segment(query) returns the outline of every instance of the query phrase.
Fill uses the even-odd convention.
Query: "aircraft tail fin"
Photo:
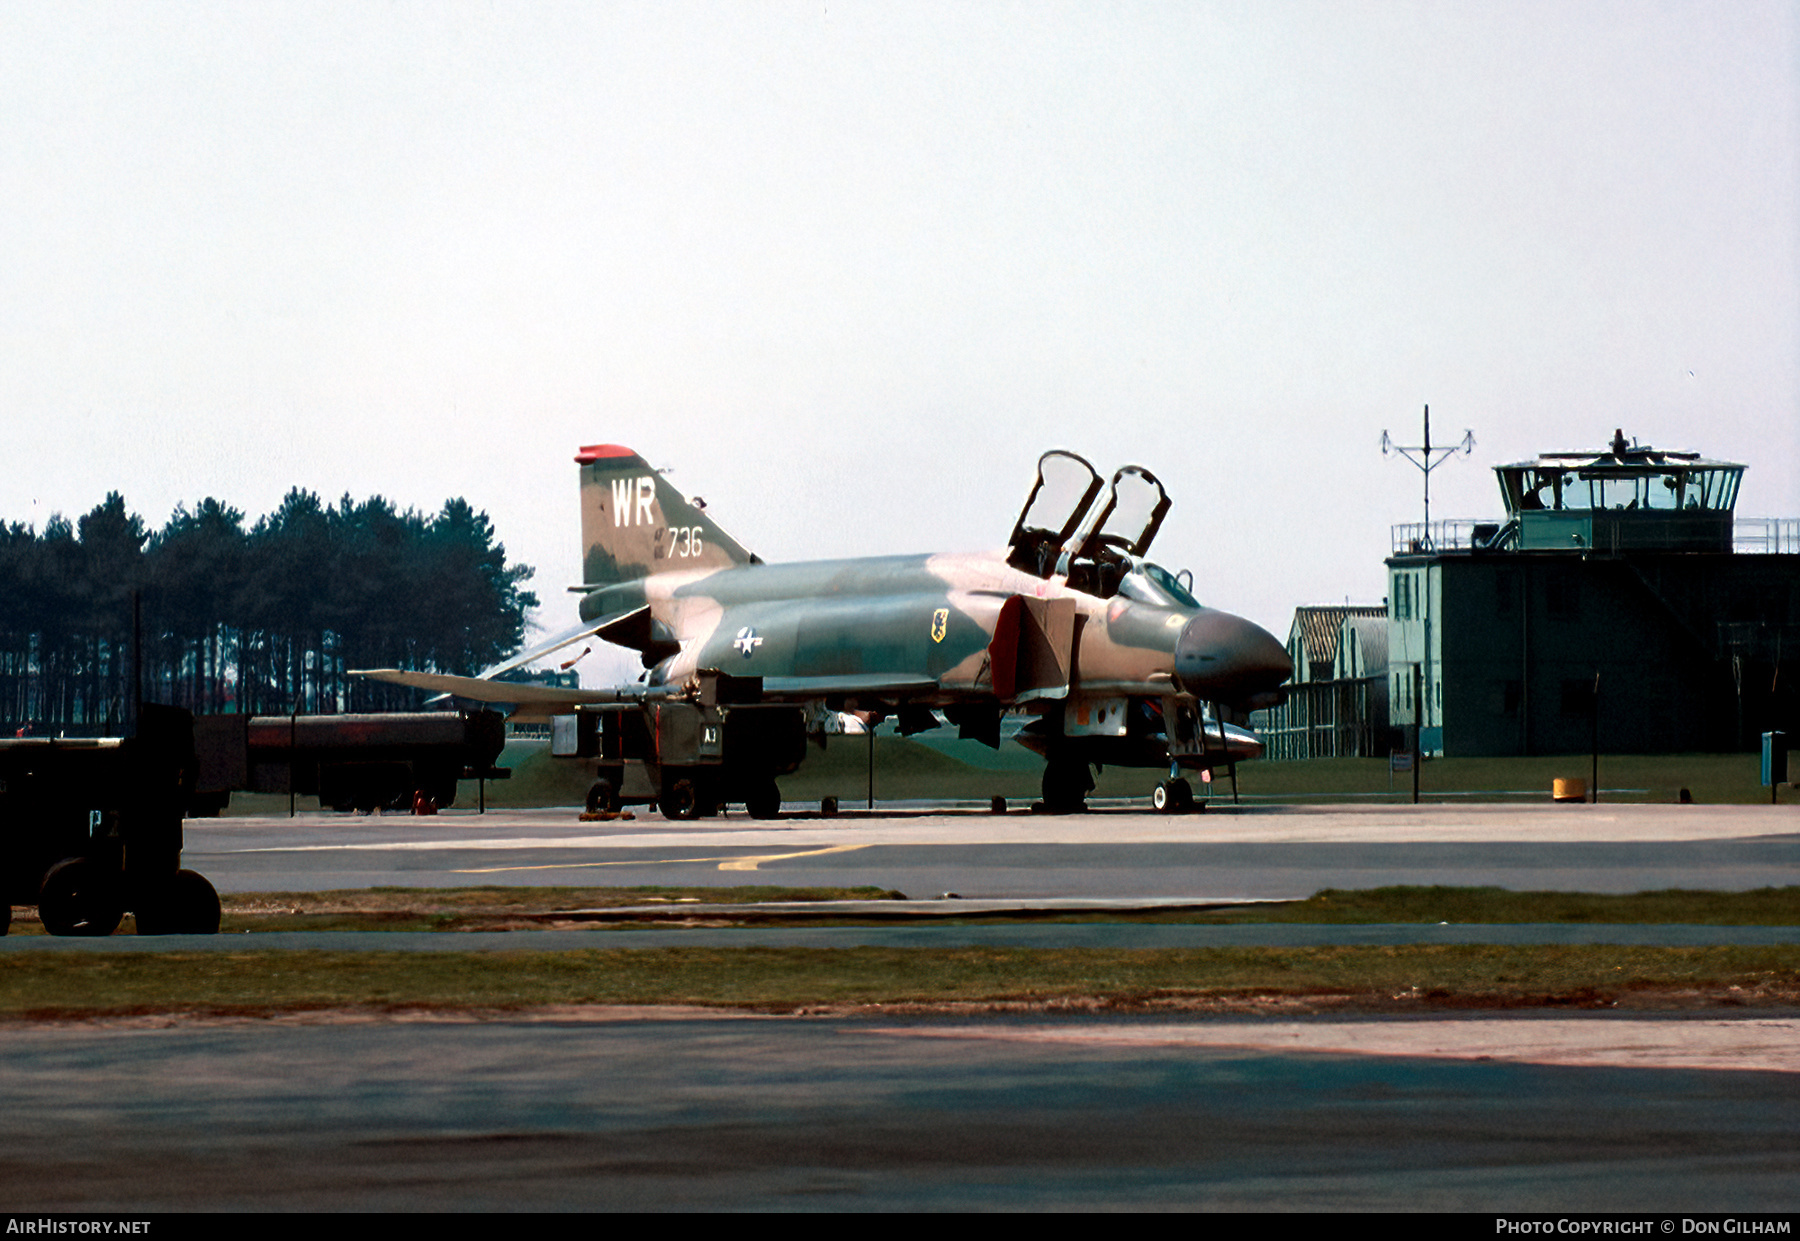
[[[704,510],[682,496],[636,452],[623,446],[605,444],[581,447],[575,459],[580,468],[580,498],[583,547],[584,586],[591,589],[666,572],[718,569],[760,561],[716,525]]]

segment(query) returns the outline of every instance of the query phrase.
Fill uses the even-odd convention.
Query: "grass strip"
[[[1670,889],[1626,894],[1606,894],[1542,891],[1513,891],[1496,887],[1394,886],[1360,890],[1324,889],[1304,901],[1227,908],[1203,913],[1193,920],[1219,923],[1382,924],[1434,923],[1469,924],[1537,923],[1780,926],[1800,925],[1800,887],[1768,888],[1739,892]]]
[[[895,912],[904,912],[904,894],[880,887],[512,887],[491,886],[460,888],[377,888],[364,890],[227,894],[223,899],[225,932],[302,931],[427,931],[524,930],[555,924],[558,911],[638,907],[667,908],[669,920],[682,920],[687,904],[750,906],[741,917],[708,911],[707,922],[777,925],[787,920],[825,926],[818,918],[788,919],[754,910],[770,902],[895,901]],[[1494,924],[1522,923],[1800,926],[1800,887],[1767,888],[1744,892],[1670,890],[1624,894],[1512,891],[1495,887],[1395,886],[1363,890],[1325,889],[1302,901],[1141,913],[1106,912],[1035,915],[1029,920],[1047,922],[1133,922],[1193,924]],[[17,909],[12,934],[43,933],[33,910]],[[855,925],[875,919],[831,918],[830,924]],[[955,922],[973,924],[1003,920],[973,916]]]
[[[788,887],[768,885],[743,885],[720,887],[662,886],[614,887],[482,886],[451,888],[383,888],[222,894],[222,930],[226,933],[274,931],[438,931],[524,929],[533,920],[560,911],[664,905],[676,910],[683,904],[719,902],[746,905],[782,902],[905,900],[903,893],[876,887]],[[34,910],[16,909],[12,934],[42,934],[42,928]],[[123,930],[135,932],[135,924],[128,919]]]
[[[1406,1001],[1484,1006],[1605,1005],[1652,993],[1700,994],[1722,1002],[1770,1004],[1800,1002],[1800,946],[1656,948],[1591,946],[1387,946],[1142,950],[670,948],[428,953],[303,951],[94,955],[28,953],[0,957],[0,1014],[19,1018],[172,1012],[274,1013],[325,1008],[522,1009],[574,1004],[695,1005],[786,1011],[810,1006],[999,1003],[1050,1005],[1078,1001],[1127,1007],[1246,996],[1344,997],[1377,1006]]]
[[[1672,890],[1624,894],[1511,891],[1495,887],[1395,886],[1364,890],[1325,889],[1302,901],[1137,914],[1103,913],[1042,916],[1044,922],[1121,921],[1203,924],[1485,924],[1530,923],[1800,926],[1800,887],[1767,888],[1745,892]],[[556,911],[667,904],[673,918],[686,903],[759,905],[776,901],[905,900],[898,891],[880,888],[692,887],[611,888],[487,887],[452,889],[377,888],[364,891],[238,894],[224,898],[226,932],[321,930],[473,930],[523,927]],[[781,919],[757,916],[760,925]]]
[[[1024,802],[1039,797],[1043,760],[1008,738],[997,752],[974,740],[960,741],[944,729],[908,738],[882,733],[875,738],[874,792],[877,799],[967,799],[983,802],[996,794]],[[1599,772],[1605,802],[1675,803],[1684,788],[1698,804],[1769,804],[1769,789],[1760,785],[1759,757],[1753,752],[1733,754],[1601,755]],[[1245,799],[1363,804],[1411,801],[1411,776],[1393,776],[1385,757],[1243,762],[1237,766],[1239,790]],[[1498,803],[1549,802],[1555,777],[1589,776],[1588,755],[1429,759],[1420,772],[1423,799]],[[547,742],[514,740],[499,761],[514,777],[487,786],[489,807],[580,806],[593,776],[592,764],[550,756]],[[836,795],[846,808],[861,805],[868,791],[869,753],[866,738],[833,738],[823,751],[810,747],[799,770],[779,782],[785,799],[797,805]],[[1109,766],[1097,776],[1096,796],[1148,799],[1159,772]],[[237,794],[233,800],[233,813],[287,814],[287,797]],[[475,806],[478,793],[472,781],[459,786],[458,806]],[[1231,782],[1223,772],[1213,788],[1218,800],[1229,802]]]

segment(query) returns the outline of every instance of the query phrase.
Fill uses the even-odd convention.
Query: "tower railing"
[[[1391,526],[1391,555],[1398,556],[1468,551],[1486,548],[1503,549],[1508,541],[1499,537],[1504,531],[1503,523],[1495,520],[1463,519],[1446,519],[1427,523],[1404,523]],[[1800,518],[1754,518],[1738,517],[1733,522],[1732,551],[1737,554],[1800,554]]]

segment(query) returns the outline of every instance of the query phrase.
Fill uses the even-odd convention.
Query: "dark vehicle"
[[[221,909],[215,889],[202,875],[181,868],[182,822],[195,771],[192,716],[179,708],[145,704],[136,736],[123,739],[20,738],[0,741],[0,881],[7,893],[0,934],[10,925],[12,905],[36,905],[48,933],[59,935],[108,935],[118,927],[126,912],[135,913],[139,934],[217,933]]]
[[[216,815],[227,805],[232,790],[317,796],[321,806],[342,811],[409,808],[421,794],[437,808],[454,804],[458,779],[503,778],[510,773],[492,766],[505,744],[504,721],[496,712],[437,712],[300,716],[207,716],[195,721],[200,770],[191,809],[195,818]]]

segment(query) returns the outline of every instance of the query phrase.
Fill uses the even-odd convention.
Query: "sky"
[[[153,526],[209,495],[258,517],[294,486],[432,510],[459,494],[491,516],[512,560],[535,566],[543,632],[572,625],[579,564],[574,449],[615,442],[635,448],[766,561],[1001,546],[1046,448],[1153,470],[1176,501],[1151,558],[1194,573],[1200,598],[1285,634],[1295,605],[1382,599],[1392,524],[1420,520],[1420,474],[1379,442],[1417,443],[1425,403],[1439,444],[1473,430],[1476,448],[1432,474],[1433,518],[1497,515],[1493,464],[1628,438],[1748,463],[1739,515],[1800,517],[1800,2],[1184,3],[511,3],[0,2],[0,522],[76,517],[116,489]],[[590,682],[633,666],[625,654],[584,663]]]

